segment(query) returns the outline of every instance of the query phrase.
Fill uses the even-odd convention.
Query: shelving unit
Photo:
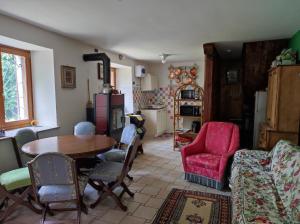
[[[191,119],[195,120],[200,121],[200,126],[202,126],[203,118],[203,114],[204,108],[203,99],[204,93],[203,89],[199,86],[195,84],[183,84],[177,89],[176,90],[174,96],[174,109],[173,128],[174,126],[173,135],[173,149],[176,150],[176,148],[180,148],[186,144],[183,143],[178,141],[177,139],[179,138],[194,139],[197,135],[198,134],[191,131],[192,130],[188,131],[184,130],[183,123],[185,118],[186,119]],[[199,116],[194,116],[181,115],[180,112],[180,106],[184,106],[182,105],[199,106],[200,110],[199,111]],[[181,96],[181,91],[184,90],[191,90],[195,91],[195,94],[196,98],[194,99],[182,99]]]

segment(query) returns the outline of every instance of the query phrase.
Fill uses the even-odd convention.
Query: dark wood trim
[[[205,61],[204,82],[204,109],[203,122],[206,122],[211,121],[216,119],[214,107],[216,106],[216,102],[215,101],[216,99],[214,91],[215,89],[217,62],[218,58],[218,54],[216,50],[215,45],[211,43],[203,44],[203,48],[205,56]]]

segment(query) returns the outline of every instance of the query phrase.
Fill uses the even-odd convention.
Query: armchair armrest
[[[204,124],[199,133],[192,143],[182,148],[181,151],[182,156],[184,159],[187,155],[188,156],[200,153],[201,152],[205,149],[205,141],[207,129],[207,124]]]

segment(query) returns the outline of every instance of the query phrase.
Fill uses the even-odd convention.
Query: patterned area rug
[[[231,224],[231,198],[228,196],[199,192],[195,191],[191,191],[179,189],[172,189],[167,198],[159,210],[153,224]]]

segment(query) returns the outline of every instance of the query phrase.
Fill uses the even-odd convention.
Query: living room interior
[[[0,224],[57,223],[119,224],[176,223],[240,224],[253,223],[300,223],[300,45],[299,1],[270,0],[262,1],[231,0],[227,1],[209,0],[200,1],[158,0],[48,1],[0,1],[0,163]]]

